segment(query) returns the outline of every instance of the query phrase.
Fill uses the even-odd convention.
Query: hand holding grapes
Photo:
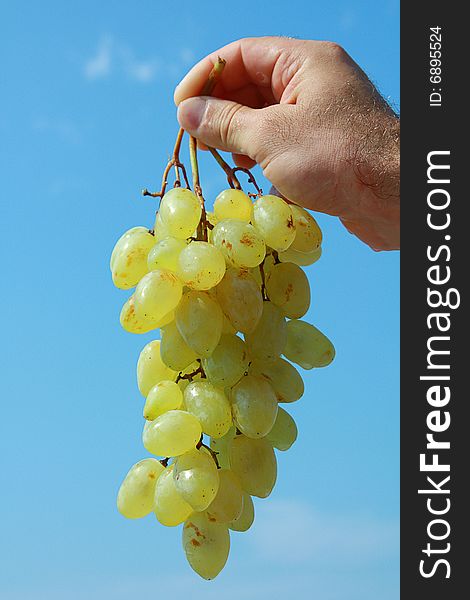
[[[181,126],[205,144],[233,153],[235,162],[240,166],[250,167],[258,163],[266,176],[283,196],[296,203],[318,211],[338,216],[346,227],[375,250],[399,249],[399,120],[357,64],[337,44],[271,37],[243,39],[232,43],[205,58],[192,69],[176,89],[175,96]],[[197,97],[218,55],[226,59],[227,65],[211,97]]]

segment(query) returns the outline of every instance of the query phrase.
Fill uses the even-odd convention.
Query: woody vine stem
[[[182,176],[187,189],[191,189],[185,166],[180,159],[181,145],[185,130],[180,128],[177,135],[172,155],[163,172],[161,185],[159,192],[151,192],[146,188],[142,190],[142,195],[161,199],[165,194],[168,183],[168,176],[174,167],[175,177],[173,187],[181,187],[181,176]],[[207,229],[211,227],[206,215],[204,199],[200,182],[197,152],[197,139],[190,135],[189,144],[189,152],[192,175],[192,186],[201,204],[202,213],[201,220],[197,233],[197,240],[208,241]],[[241,190],[242,187],[236,173],[243,172],[248,175],[248,183],[253,184],[256,190],[256,194],[248,193],[252,198],[262,195],[262,191],[251,172],[247,169],[240,167],[231,167],[215,148],[208,147],[208,150],[225,173],[230,187]],[[211,95],[224,69],[226,61],[218,57],[200,94],[206,96]]]

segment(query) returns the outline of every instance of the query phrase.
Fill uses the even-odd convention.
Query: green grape
[[[140,334],[146,333],[161,326],[165,320],[172,321],[174,318],[174,311],[171,311],[160,321],[149,318],[140,318],[135,314],[134,297],[132,294],[123,306],[120,315],[120,323],[124,330],[131,333]]]
[[[137,379],[138,387],[142,395],[146,397],[152,387],[156,384],[163,380],[175,380],[177,375],[175,371],[167,367],[162,361],[160,353],[160,340],[155,340],[150,342],[145,346],[140,354],[137,365]]]
[[[158,213],[157,211],[154,228],[154,233],[156,241],[160,241],[166,238],[171,237],[170,232],[167,226],[163,223],[162,218],[159,211]]]
[[[175,274],[166,270],[155,270],[148,273],[141,279],[136,288],[134,295],[134,302],[136,315],[141,318],[160,320],[171,311],[177,307],[182,295],[182,286],[181,282]]]
[[[299,206],[292,204],[290,207],[293,215],[296,232],[294,240],[289,249],[305,253],[309,253],[316,250],[321,246],[322,240],[322,232],[314,218],[307,210]]]
[[[193,510],[191,506],[185,501],[176,488],[175,481],[173,475],[174,465],[169,465],[160,476],[155,487],[154,506],[154,512],[156,517],[161,524],[170,527],[176,526],[182,523],[192,514]]]
[[[217,459],[219,464],[222,469],[229,469],[230,467],[229,453],[230,445],[234,437],[236,432],[236,427],[232,426],[225,435],[220,438],[211,438],[210,443],[211,449],[217,453]]]
[[[199,359],[196,359],[194,362],[189,365],[184,369],[181,372],[182,375],[192,374],[194,371],[198,370],[200,366]],[[201,375],[197,374],[199,375],[193,377],[193,378],[197,377],[201,378]]]
[[[191,382],[187,379],[180,379],[177,384],[181,391],[184,393],[184,391],[189,384]],[[186,407],[183,400],[182,406],[182,410],[186,410]]]
[[[240,516],[243,505],[243,492],[238,478],[230,469],[221,469],[219,472],[219,486],[217,494],[212,502],[207,509],[207,513],[209,520],[213,519],[218,522],[223,523],[228,523]]]
[[[248,530],[253,523],[254,519],[254,506],[253,501],[251,497],[247,492],[243,492],[243,500],[242,511],[238,517],[229,523],[229,529],[240,532],[244,532]]]
[[[251,224],[237,220],[225,219],[217,224],[212,231],[212,243],[221,251],[229,265],[236,267],[249,268],[254,267],[260,264],[264,258],[266,250],[264,241],[260,234]]]
[[[185,523],[183,529],[183,547],[188,561],[193,570],[204,579],[209,580],[214,579],[225,566],[228,556],[230,548],[230,538],[228,529],[226,525],[212,521],[210,521],[206,513],[202,512],[200,513],[194,513]]]
[[[217,222],[227,219],[233,219],[246,222],[250,222],[253,214],[253,205],[249,196],[241,190],[233,189],[228,189],[223,191],[219,194],[214,202],[214,214]]]
[[[289,262],[296,264],[299,266],[308,266],[315,263],[321,257],[322,251],[321,245],[319,248],[309,253],[305,253],[305,254],[290,248],[284,252],[279,253],[278,256],[279,260],[284,263]]]
[[[231,322],[225,314],[223,314],[222,334],[232,335],[237,333],[237,329],[233,326]]]
[[[287,335],[286,322],[281,310],[271,302],[265,301],[263,304],[263,309],[261,317],[256,325],[255,329],[244,335],[248,346],[250,355],[253,359],[257,359],[265,361],[273,361],[283,352],[286,342]]]
[[[169,270],[175,272],[179,271],[179,257],[181,252],[187,245],[187,241],[171,237],[167,237],[157,242],[150,251],[147,260],[148,271],[159,269]]]
[[[290,318],[299,318],[305,315],[310,305],[310,287],[307,277],[300,267],[292,263],[279,263],[272,267],[266,280],[266,290],[269,298],[276,306],[280,307],[285,315]]]
[[[223,316],[222,311],[218,303],[205,292],[191,291],[184,294],[178,307],[175,316],[176,324],[180,333],[188,346],[200,357],[206,357],[210,356],[219,342],[222,332]]]
[[[234,421],[239,430],[246,436],[250,438],[260,438],[266,436],[272,428],[276,419],[278,408],[278,403],[274,391],[266,379],[260,376],[252,375],[248,375],[244,377],[232,388],[230,396]]]
[[[152,421],[169,410],[175,410],[181,407],[183,400],[183,393],[179,386],[175,381],[167,380],[162,380],[151,388],[147,396],[143,411],[143,415],[146,420]]]
[[[209,211],[206,211],[206,218],[209,223],[214,226],[217,224],[218,220],[213,212]],[[209,228],[208,235],[210,234],[210,230]]]
[[[127,248],[130,240],[135,236],[140,236],[149,232],[148,228],[142,226],[138,226],[128,230],[119,238],[114,247],[110,259],[110,269],[112,273],[114,265],[117,257],[123,249]]]
[[[201,425],[196,417],[188,412],[180,410],[171,410],[164,413],[152,421],[146,421],[143,433],[143,445],[152,454],[165,457],[178,456],[187,452],[195,447],[199,440],[202,432]]]
[[[199,512],[205,510],[212,502],[216,496],[219,488],[219,473],[213,458],[205,448],[194,449],[178,457],[175,462],[173,474],[176,488],[181,496],[194,510]]]
[[[226,268],[224,257],[218,249],[209,243],[201,241],[193,241],[182,250],[179,256],[179,274],[185,285],[193,289],[200,290],[209,290],[218,284],[224,275]]]
[[[231,387],[241,378],[248,367],[248,354],[246,346],[242,339],[235,335],[222,335],[218,344],[211,356],[202,361],[203,368],[206,376],[212,384],[222,387]]]
[[[254,268],[253,269],[249,269],[248,271],[257,284],[259,290],[261,290],[263,283],[263,281],[260,269],[261,266],[264,266],[264,260],[261,264]]]
[[[201,205],[196,195],[190,190],[183,188],[173,188],[164,195],[161,201],[159,213],[163,223],[169,231],[170,235],[178,239],[186,239],[192,236],[198,225],[201,217]]]
[[[214,438],[219,438],[226,434],[232,424],[232,417],[230,404],[222,389],[218,388],[206,381],[193,381],[188,385],[184,391],[184,401],[188,412],[196,416],[201,425],[204,433]]]
[[[266,277],[268,277],[273,267],[277,264],[276,261],[275,257],[273,253],[268,253],[270,254],[267,254],[263,262],[263,269]]]
[[[328,366],[333,360],[335,356],[335,350],[331,341],[320,331],[316,327],[304,321],[298,320],[290,320],[287,325],[287,342],[284,351],[284,355],[290,360],[305,369],[309,369]]]
[[[194,362],[197,358],[196,354],[185,342],[178,329],[175,320],[161,329],[161,346],[160,350],[162,360],[167,366],[176,371],[181,371]]]
[[[277,475],[277,466],[276,459],[272,445],[265,438],[255,439],[250,439],[243,435],[236,435],[231,444],[230,449],[230,460],[231,468],[239,478],[243,489],[245,491],[251,495],[263,498],[268,497],[274,486]]]
[[[158,478],[165,469],[158,459],[148,458],[138,462],[131,467],[120,487],[117,498],[117,506],[120,513],[127,518],[134,519],[143,517],[152,512],[155,492],[155,488]]]
[[[250,272],[246,270],[229,269],[222,280],[216,288],[217,299],[224,313],[237,331],[248,333],[254,330],[261,316],[263,308],[263,301],[260,289]]]
[[[128,289],[134,287],[144,275],[148,272],[147,261],[148,253],[155,243],[155,236],[143,227],[136,227],[124,234],[118,241],[112,253],[110,264],[112,275],[114,285],[121,289]]]
[[[257,360],[253,361],[249,368],[250,373],[258,374],[267,379],[273,388],[277,398],[278,402],[284,402],[289,403],[294,402],[301,398],[304,392],[304,384],[301,376],[295,367],[291,363],[280,357],[271,362],[265,362]]]
[[[290,206],[282,199],[273,195],[266,195],[259,198],[254,204],[253,224],[263,237],[266,245],[280,252],[286,250],[292,243],[296,234],[293,215]]]
[[[295,422],[291,415],[285,411],[282,407],[279,407],[277,417],[273,427],[266,438],[273,446],[279,450],[284,451],[289,449],[297,439],[297,427]]]

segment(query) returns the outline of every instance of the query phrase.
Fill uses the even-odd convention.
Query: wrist
[[[400,130],[400,121],[393,113],[381,116],[376,121],[370,120],[372,126],[368,136],[363,135],[350,150],[348,157],[349,168],[343,182],[338,188],[342,197],[338,199],[339,205],[346,208],[339,216],[347,228],[376,250],[385,250],[400,249],[400,188],[399,184],[400,168],[399,142]],[[351,202],[352,197],[356,200]]]

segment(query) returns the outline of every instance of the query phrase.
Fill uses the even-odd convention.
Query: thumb
[[[260,119],[260,111],[234,102],[211,97],[203,97],[199,96],[186,99],[179,104],[177,117],[181,127],[206,145],[225,151],[246,155],[255,160],[259,146],[258,135]]]

